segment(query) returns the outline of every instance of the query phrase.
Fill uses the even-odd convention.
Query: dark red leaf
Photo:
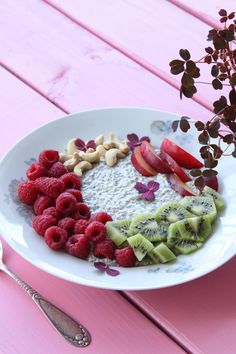
[[[213,54],[214,51],[213,51],[212,47],[209,47],[205,48],[205,51],[209,54]]]
[[[224,9],[222,9],[218,12],[220,16],[227,16],[227,11]]]
[[[211,74],[213,77],[217,77],[219,73],[219,67],[217,65],[213,65],[211,69]]]
[[[194,169],[190,171],[191,176],[196,177],[200,176],[202,173],[200,169]]]
[[[181,80],[182,86],[187,87],[193,86],[194,82],[194,81],[190,74],[186,73],[184,73]]]
[[[181,90],[184,96],[190,98],[197,92],[197,90],[195,86],[191,86],[187,87],[181,86]]]
[[[190,125],[187,119],[181,119],[180,122],[180,128],[183,132],[187,132],[190,128]]]
[[[180,49],[179,53],[182,58],[186,61],[190,59],[191,56],[190,55],[189,51],[186,49]]]
[[[179,120],[176,120],[172,122],[172,128],[173,132],[176,132],[177,128],[178,130]]]
[[[228,19],[233,19],[235,15],[235,12],[231,12],[228,16]]]
[[[221,90],[223,87],[223,86],[220,80],[216,79],[215,78],[212,82],[212,85],[215,90],[219,90],[217,89]]]
[[[196,121],[198,122],[195,122],[195,127],[196,127],[198,131],[200,131],[204,130],[205,126],[206,125],[202,122],[200,121]]]
[[[194,182],[195,186],[200,190],[202,190],[204,188],[205,184],[204,178],[201,176],[199,177],[197,177]]]
[[[205,130],[199,135],[198,139],[200,144],[204,145],[208,143],[209,139],[209,136],[207,131]]]

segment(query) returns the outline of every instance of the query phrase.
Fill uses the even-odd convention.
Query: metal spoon
[[[1,240],[0,241],[0,269],[14,279],[27,293],[31,297],[54,327],[68,342],[75,346],[80,347],[85,347],[89,345],[91,341],[91,337],[89,333],[86,328],[82,326],[79,322],[77,322],[68,315],[45,299],[38,293],[15,274],[9,270],[2,260],[3,254],[3,250]]]

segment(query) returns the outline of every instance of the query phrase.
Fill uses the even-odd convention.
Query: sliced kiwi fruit
[[[193,216],[194,215],[189,212],[181,205],[177,202],[171,202],[159,207],[156,211],[156,219],[157,221],[161,221],[162,220],[167,222],[172,223],[176,222],[180,220],[193,217]]]
[[[181,233],[178,228],[178,224],[183,222],[179,221],[170,225],[168,232],[167,245],[177,254],[187,254],[191,253],[195,251],[201,247],[203,243],[190,240],[183,239]]]
[[[196,217],[182,220],[176,223],[179,231],[183,240],[191,240],[197,242],[204,242],[209,235],[210,235],[212,230],[211,225],[211,221],[208,216],[204,216],[200,217]]]
[[[125,219],[127,220],[114,221],[110,221],[106,223],[107,235],[117,246],[119,246],[124,242],[125,242],[128,236],[129,231],[131,223],[131,219]]]
[[[217,213],[216,207],[213,199],[209,194],[207,197],[203,196],[195,197],[188,196],[186,197],[181,200],[181,205],[190,212],[198,216],[201,216],[206,215],[210,218],[212,222],[216,219]]]
[[[132,235],[139,233],[151,242],[166,240],[167,239],[168,223],[164,222],[157,222],[155,216],[155,214],[151,213],[147,213],[145,214],[136,216],[132,220],[129,233]]]
[[[209,195],[213,198],[217,211],[220,211],[224,209],[225,207],[225,202],[222,196],[217,192],[213,189],[207,186],[205,186],[202,193],[200,194],[203,196],[209,196]]]
[[[152,251],[152,255],[153,253],[161,263],[166,263],[172,261],[176,259],[176,257],[175,255],[165,243],[160,243],[159,245],[155,247]]]
[[[136,234],[136,235],[129,237],[127,240],[129,244],[132,248],[137,259],[140,261],[144,258],[147,253],[151,251],[154,247],[153,244],[140,234]]]

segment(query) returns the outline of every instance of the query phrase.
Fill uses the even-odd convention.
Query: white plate
[[[36,236],[30,225],[30,215],[25,206],[18,202],[14,195],[14,188],[18,180],[25,176],[27,166],[43,149],[53,149],[64,150],[66,142],[72,137],[78,136],[86,140],[96,136],[101,133],[116,132],[121,138],[125,138],[128,133],[134,132],[141,136],[149,135],[155,145],[159,144],[165,136],[169,136],[179,144],[197,156],[198,147],[193,132],[186,134],[180,133],[172,134],[170,127],[171,121],[178,117],[173,114],[155,110],[128,108],[116,108],[87,111],[67,116],[52,122],[36,130],[17,143],[8,153],[0,163],[0,183],[1,187],[0,194],[0,225],[1,231],[9,245],[24,258],[36,266],[51,274],[76,283],[102,288],[127,290],[152,289],[171,286],[186,282],[202,276],[219,267],[235,255],[236,245],[236,175],[235,162],[230,158],[222,159],[219,169],[220,191],[226,200],[227,208],[220,216],[215,227],[214,232],[202,249],[191,255],[177,257],[177,261],[173,264],[147,266],[135,268],[119,268],[120,275],[113,277],[96,270],[92,263],[72,257],[66,254],[51,251],[44,243],[41,237]]]

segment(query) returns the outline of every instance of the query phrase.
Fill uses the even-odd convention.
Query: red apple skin
[[[205,185],[213,189],[218,192],[218,180],[217,176],[213,176],[211,177],[204,177]]]
[[[131,161],[136,170],[142,175],[147,177],[154,176],[158,173],[143,159],[143,158],[140,151],[140,146],[139,146],[135,148],[131,156]]]
[[[167,177],[168,183],[169,183],[171,188],[176,191],[176,192],[182,196],[196,196],[197,194],[188,188],[188,186],[175,174],[168,174]]]
[[[183,149],[170,140],[166,138],[162,142],[161,146],[161,150],[164,151],[170,155],[179,165],[180,166],[185,168],[188,169],[200,168],[204,166],[203,163],[198,160],[193,156]]]
[[[190,175],[189,177],[185,172],[170,155],[165,152],[161,150],[160,155],[161,159],[171,167],[172,172],[179,176],[181,180],[185,183],[186,182],[191,181]]]
[[[155,170],[159,173],[170,173],[172,172],[169,166],[163,162],[154,149],[150,143],[146,141],[143,141],[140,147],[140,152],[144,160]]]

